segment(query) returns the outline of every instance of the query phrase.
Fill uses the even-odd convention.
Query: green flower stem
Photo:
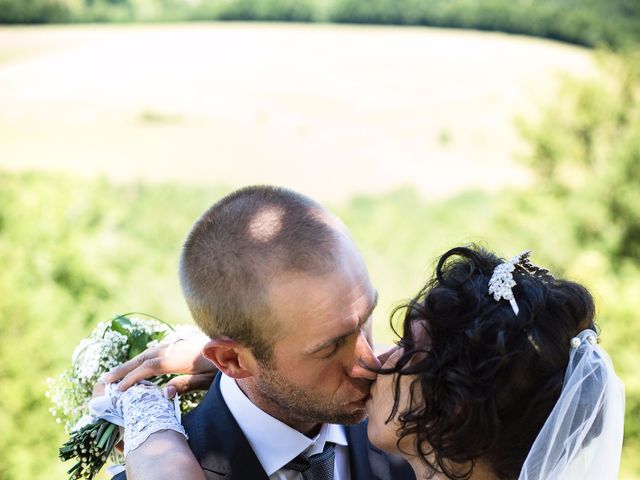
[[[109,424],[109,425],[106,429],[105,433],[101,436],[97,446],[98,448],[102,449],[105,445],[109,439],[111,435],[117,427],[115,424]]]

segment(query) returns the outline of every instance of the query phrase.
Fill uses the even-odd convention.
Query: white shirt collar
[[[247,439],[267,475],[271,476],[304,451],[309,456],[323,451],[325,442],[330,442],[338,445],[347,446],[348,444],[344,427],[336,424],[323,424],[319,433],[315,438],[311,439],[263,411],[251,402],[241,390],[232,378],[222,374],[220,386],[222,396],[237,423]]]

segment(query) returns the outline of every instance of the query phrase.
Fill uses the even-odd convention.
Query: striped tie
[[[334,444],[327,442],[322,453],[317,454],[307,457],[301,454],[282,468],[290,469],[301,472],[303,480],[333,480],[334,476],[334,459],[335,457]]]

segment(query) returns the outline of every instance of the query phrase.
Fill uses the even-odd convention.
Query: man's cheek
[[[327,364],[329,365],[320,366],[310,369],[298,369],[295,373],[295,383],[301,385],[306,385],[313,389],[321,389],[334,383],[338,384],[341,376],[341,366],[334,364]]]

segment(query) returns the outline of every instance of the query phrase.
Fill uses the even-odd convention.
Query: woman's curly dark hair
[[[402,339],[403,353],[396,366],[384,373],[396,373],[394,408],[390,418],[397,414],[400,424],[399,438],[414,435],[419,455],[428,466],[452,479],[468,479],[478,461],[489,467],[499,479],[516,479],[528,452],[559,396],[570,351],[570,339],[586,327],[594,328],[594,302],[588,290],[577,283],[556,279],[545,273],[518,268],[513,273],[516,284],[513,290],[520,312],[516,316],[508,300],[496,301],[488,292],[488,283],[496,266],[504,261],[492,253],[473,245],[451,249],[439,259],[434,276],[418,295],[401,308],[405,313]],[[417,375],[410,387],[412,402],[406,409],[399,406],[400,376],[406,374]]]

